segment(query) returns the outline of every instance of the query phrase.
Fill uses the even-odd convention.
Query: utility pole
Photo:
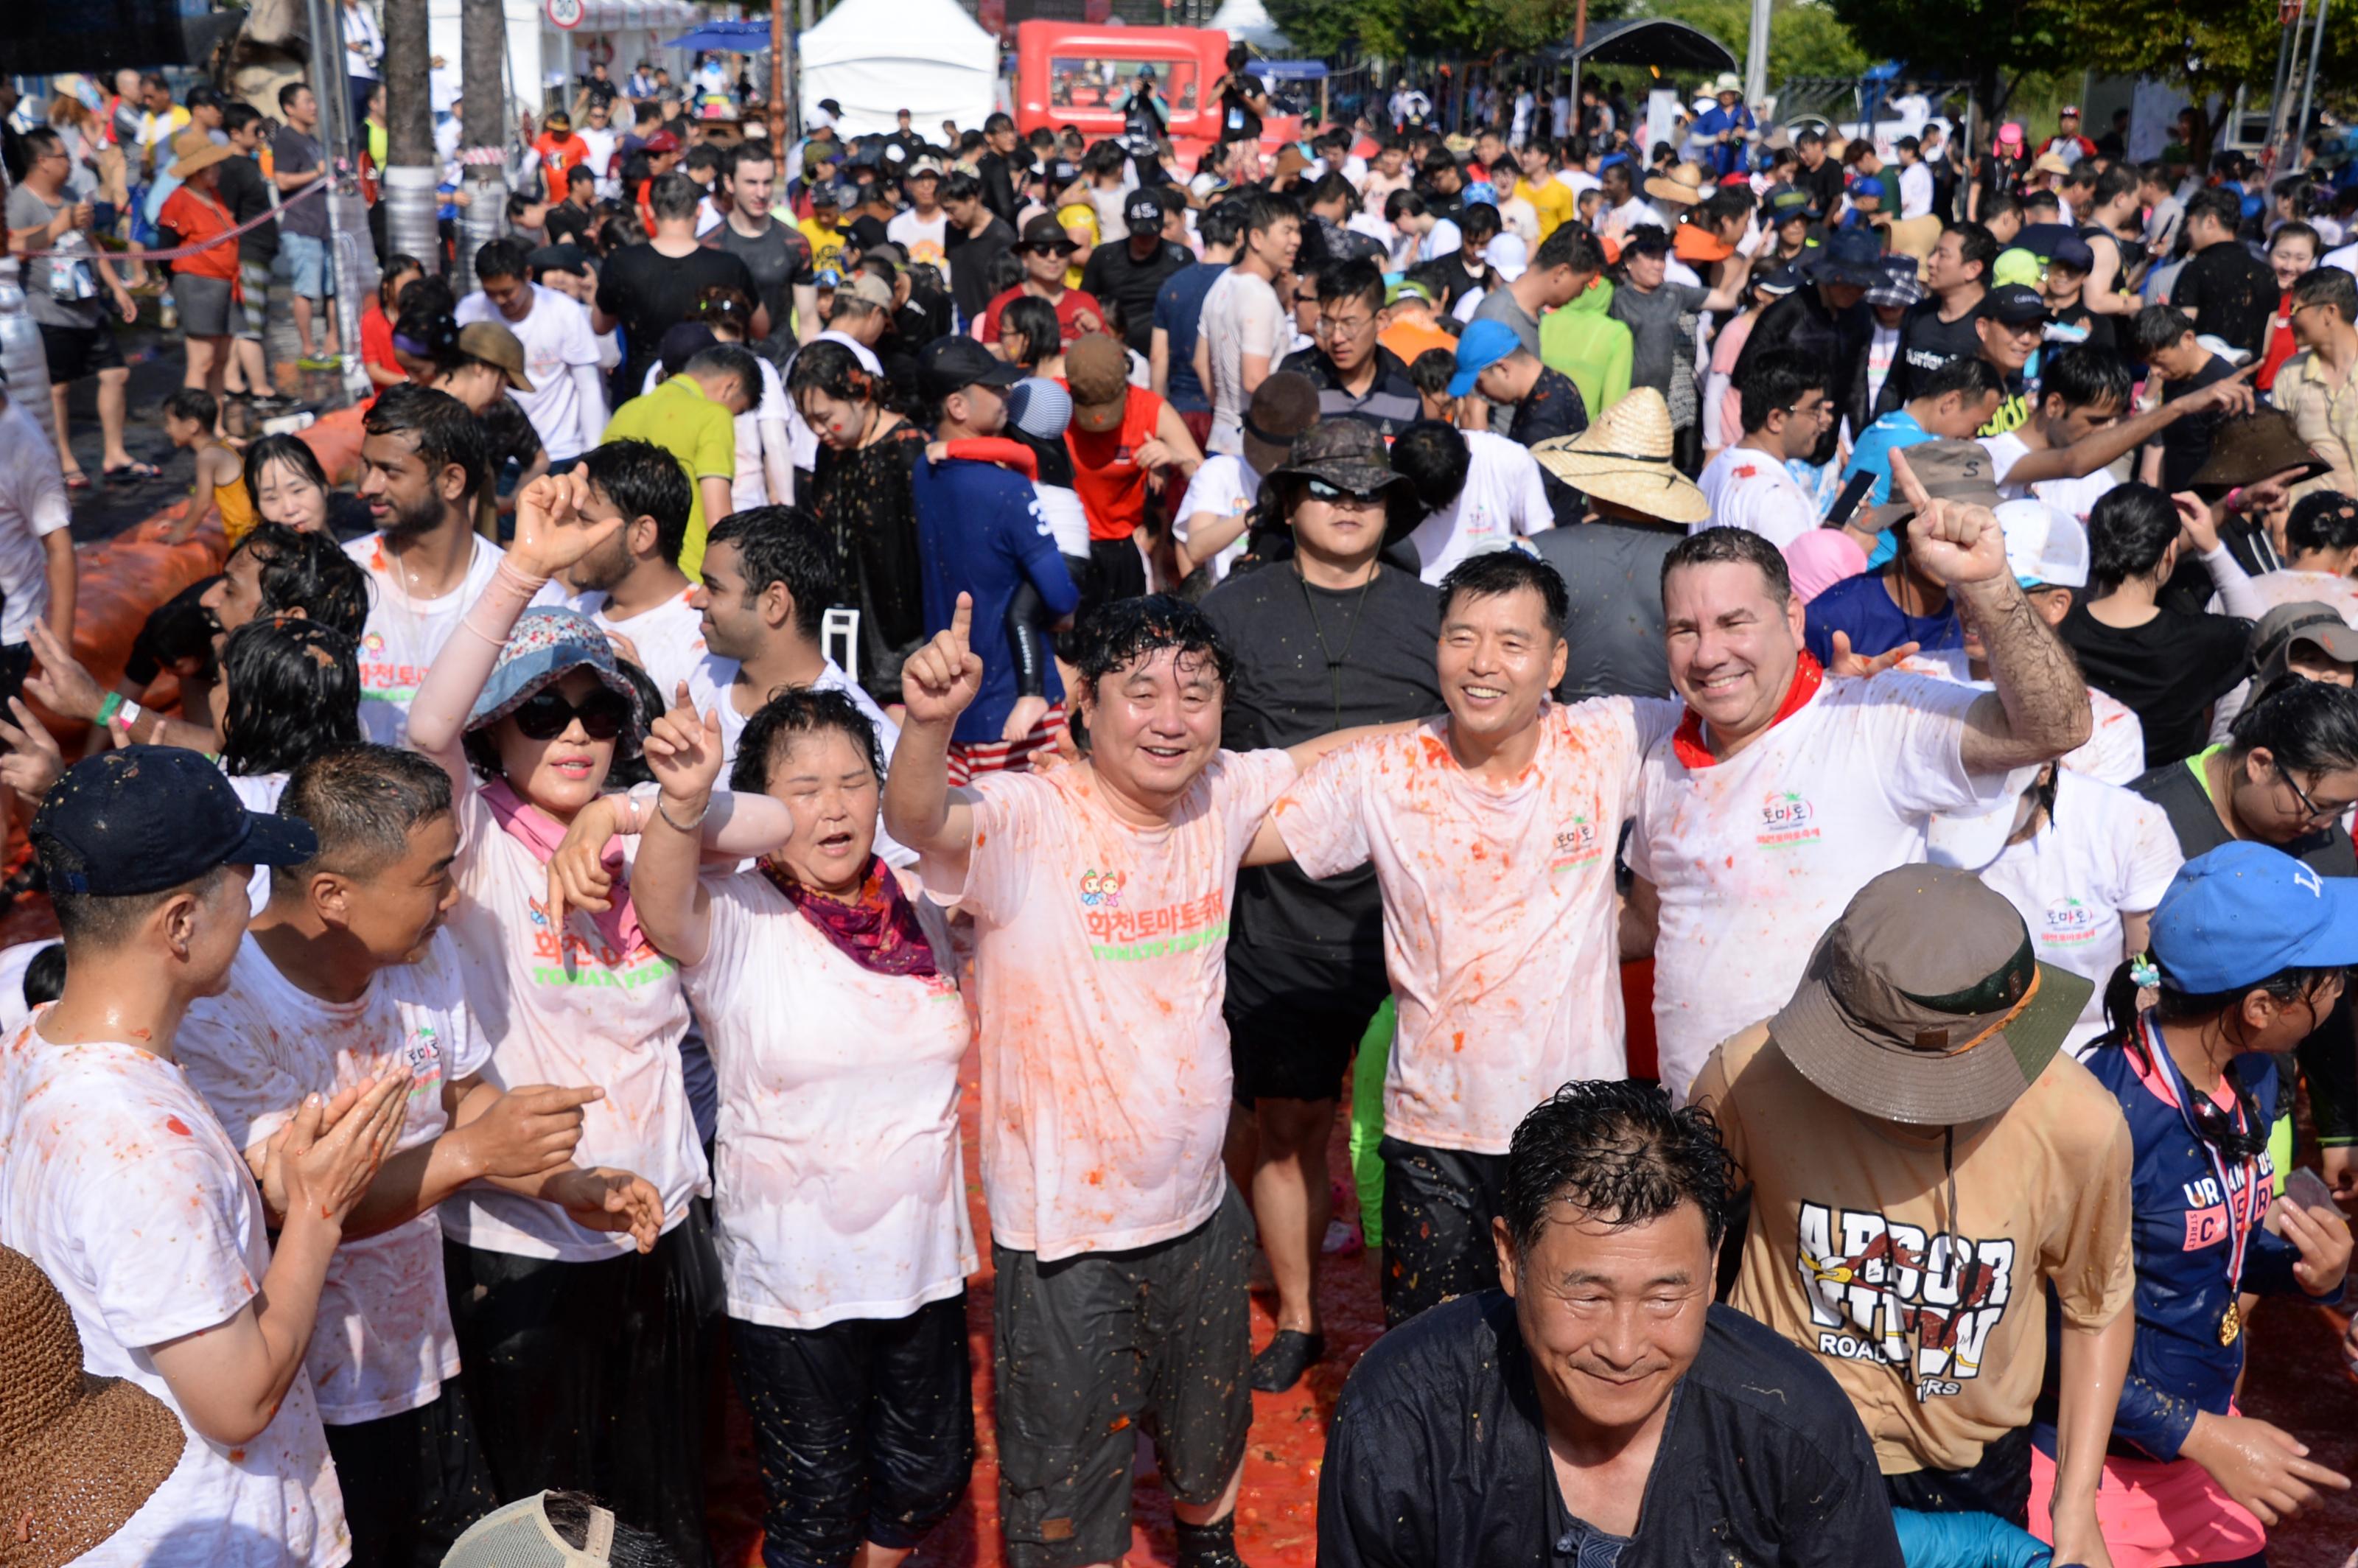
[[[382,172],[388,251],[417,257],[432,271],[440,271],[440,246],[436,217],[438,172],[434,145],[429,83],[430,56],[427,0],[383,0],[383,28],[385,38],[383,76],[386,98],[387,168]]]
[[[1744,103],[1754,110],[1765,99],[1771,27],[1772,0],[1752,0],[1744,84]]]
[[[452,274],[453,290],[463,296],[474,287],[473,256],[478,246],[505,232],[507,106],[503,82],[506,38],[504,9],[500,0],[461,0],[462,130],[460,155],[469,202],[460,216],[460,237]]]

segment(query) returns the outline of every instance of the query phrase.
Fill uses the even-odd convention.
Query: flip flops
[[[158,466],[135,460],[125,465],[102,469],[103,477],[110,482],[120,481],[139,482],[162,478],[162,470]]]

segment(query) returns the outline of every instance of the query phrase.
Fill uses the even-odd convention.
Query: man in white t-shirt
[[[1273,281],[1292,269],[1301,241],[1302,218],[1291,197],[1258,192],[1248,199],[1244,240],[1234,265],[1216,281],[1205,299],[1195,354],[1195,369],[1213,403],[1213,424],[1206,448],[1214,454],[1241,451],[1243,412],[1256,389],[1284,356],[1292,341],[1292,321],[1274,291]]]
[[[576,134],[590,149],[583,166],[589,168],[596,180],[595,190],[600,200],[617,199],[621,195],[620,168],[615,157],[622,137],[611,122],[611,107],[609,100],[585,94],[581,101]]]
[[[299,821],[249,814],[218,768],[194,751],[133,745],[81,762],[50,790],[31,827],[66,946],[68,973],[60,998],[0,1049],[0,1242],[38,1263],[71,1308],[88,1372],[134,1382],[171,1408],[186,1436],[179,1464],[128,1523],[86,1561],[178,1568],[340,1568],[353,1553],[306,1359],[331,1260],[400,1123],[411,1081],[403,1065],[330,1104],[308,1098],[265,1152],[261,1180],[277,1214],[267,1214],[253,1172],[175,1062],[177,1033],[189,1006],[221,988],[246,927],[248,869],[308,860],[317,841]]]
[[[624,438],[591,449],[582,460],[589,494],[580,514],[589,524],[620,516],[624,525],[567,572],[576,594],[571,606],[589,617],[617,643],[617,652],[647,674],[667,708],[676,700],[678,687],[690,680],[706,654],[702,612],[694,600],[695,586],[678,566],[692,501],[685,473],[671,454],[651,443]]]
[[[481,320],[504,325],[523,344],[526,374],[534,388],[528,393],[510,388],[508,395],[522,407],[546,452],[552,471],[561,471],[597,442],[609,418],[595,337],[587,310],[577,301],[530,279],[526,248],[518,241],[502,237],[481,245],[474,259],[479,287],[459,301],[454,317],[461,326]]]
[[[71,642],[78,578],[70,532],[71,512],[57,450],[27,408],[0,391],[0,708],[24,673],[28,630],[35,622],[44,622],[62,642]]]
[[[1165,595],[1115,601],[1088,624],[1073,693],[1087,740],[1078,763],[1044,773],[992,772],[957,790],[946,783],[954,725],[982,687],[983,661],[968,644],[971,607],[961,594],[951,624],[903,665],[906,720],[886,786],[884,816],[897,837],[917,849],[927,894],[973,916],[982,1068],[983,1183],[994,1237],[1001,1516],[1011,1563],[1035,1568],[1118,1561],[1131,1540],[1130,1478],[1138,1427],[1155,1433],[1184,1565],[1234,1564],[1234,1511],[1249,1422],[1249,1220],[1220,1164],[1234,1083],[1223,1011],[1227,936],[1238,870],[1250,848],[1285,858],[1265,814],[1303,764],[1368,730],[1344,731],[1284,751],[1229,752],[1219,746],[1228,654],[1199,610]]]
[[[948,216],[938,201],[944,170],[936,158],[919,157],[903,176],[903,188],[913,206],[897,212],[885,225],[888,241],[901,246],[911,265],[931,265],[942,269],[946,282],[948,270],[946,242]]]
[[[1262,476],[1285,463],[1293,439],[1319,422],[1319,392],[1315,383],[1300,372],[1275,372],[1253,393],[1242,427],[1241,449],[1237,453],[1210,455],[1195,471],[1174,514],[1173,535],[1192,567],[1204,566],[1216,587],[1248,547],[1251,514],[1260,499]]]
[[[1514,538],[1532,536],[1555,525],[1541,468],[1528,449],[1505,437],[1480,430],[1460,431],[1443,422],[1426,419],[1412,426],[1394,441],[1390,459],[1395,470],[1408,477],[1428,514],[1409,535],[1423,581],[1436,586],[1458,562],[1475,554],[1511,547]]]
[[[269,903],[252,922],[219,993],[191,1005],[176,1043],[184,1070],[251,1166],[265,1168],[270,1144],[308,1095],[330,1100],[381,1074],[406,1067],[409,1087],[384,1169],[344,1222],[344,1240],[330,1262],[306,1364],[342,1487],[346,1521],[363,1563],[436,1563],[470,1524],[499,1501],[464,1398],[449,1383],[460,1370],[443,1272],[442,1231],[435,1205],[472,1180],[555,1203],[594,1228],[630,1228],[652,1246],[663,1216],[654,1188],[630,1173],[574,1168],[583,1104],[602,1097],[597,1087],[517,1086],[512,1095],[482,1077],[492,1045],[473,1024],[460,952],[440,925],[459,893],[449,870],[459,842],[449,779],[430,759],[389,747],[360,746],[329,752],[297,768],[280,800],[279,816],[311,825],[318,848],[304,863],[273,871]]]
[[[2042,364],[2037,401],[2028,419],[2011,431],[1981,438],[1996,470],[2001,493],[2010,498],[2034,496],[2084,524],[2096,500],[2118,482],[2108,470],[2110,465],[2190,414],[2248,411],[2253,400],[2246,372],[2163,404],[2143,415],[2128,416],[2134,378],[2126,362],[2111,350],[2079,344],[2052,353]]]
[[[1985,630],[1996,690],[1987,694],[1894,672],[1860,679],[1828,676],[1803,645],[1803,613],[1778,548],[1749,530],[1714,529],[1688,536],[1664,560],[1663,587],[1670,677],[1687,708],[1673,735],[1649,754],[1630,845],[1632,948],[1655,956],[1655,1015],[1661,1081],[1680,1098],[1716,1045],[1775,1011],[1792,991],[1819,935],[1868,879],[1923,856],[1931,816],[1986,809],[2020,787],[2010,771],[2049,761],[2085,742],[2092,730],[2084,681],[2053,631],[2028,608],[2007,564],[2000,524],[1987,508],[1928,498],[1901,451],[1893,455],[1895,487],[1911,508],[1909,554]]]
[[[1799,351],[1775,350],[1753,357],[1739,390],[1744,435],[1705,466],[1697,481],[1711,507],[1710,518],[1691,527],[1691,534],[1713,526],[1741,527],[1760,535],[1782,550],[1823,523],[1816,503],[1791,476],[1786,465],[1790,459],[1809,459],[1836,414],[1828,395],[1829,370],[1823,362]]]
[[[385,391],[364,418],[358,491],[378,529],[344,546],[370,579],[371,606],[359,649],[363,736],[378,743],[399,744],[406,735],[408,708],[427,669],[496,569],[502,549],[473,532],[474,497],[492,480],[481,425],[460,402],[439,391],[406,384]],[[536,604],[560,601],[554,587],[543,589]]]
[[[1498,1260],[1492,1238],[1511,1134],[1530,1108],[1569,1080],[1628,1076],[1617,941],[1616,849],[1620,825],[1633,808],[1642,759],[1677,714],[1670,701],[1610,697],[1559,707],[1549,695],[1566,672],[1568,592],[1551,566],[1517,551],[1470,556],[1444,579],[1437,668],[1448,716],[1333,752],[1279,798],[1270,819],[1302,871],[1323,880],[1372,861],[1382,893],[1386,961],[1400,1018],[1385,1082],[1382,1292],[1388,1326],[1452,1296],[1496,1287]]]

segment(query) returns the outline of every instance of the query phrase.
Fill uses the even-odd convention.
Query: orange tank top
[[[1135,450],[1153,435],[1163,403],[1152,392],[1134,386],[1128,387],[1122,417],[1117,426],[1101,433],[1084,432],[1076,422],[1066,429],[1066,441],[1075,467],[1074,486],[1086,510],[1092,541],[1129,539],[1144,520],[1149,470],[1136,462]]]

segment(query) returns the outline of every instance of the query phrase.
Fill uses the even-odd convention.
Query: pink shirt
[[[1219,752],[1181,798],[1165,827],[1141,831],[1112,815],[1089,768],[985,775],[969,785],[974,838],[962,886],[930,860],[919,862],[930,894],[973,915],[982,1061],[982,1176],[995,1241],[1049,1261],[1084,1252],[1133,1249],[1185,1234],[1212,1217],[1226,1185],[1220,1160],[1233,1079],[1224,1018],[1225,953],[1237,868],[1260,820],[1296,772],[1284,752]]]

